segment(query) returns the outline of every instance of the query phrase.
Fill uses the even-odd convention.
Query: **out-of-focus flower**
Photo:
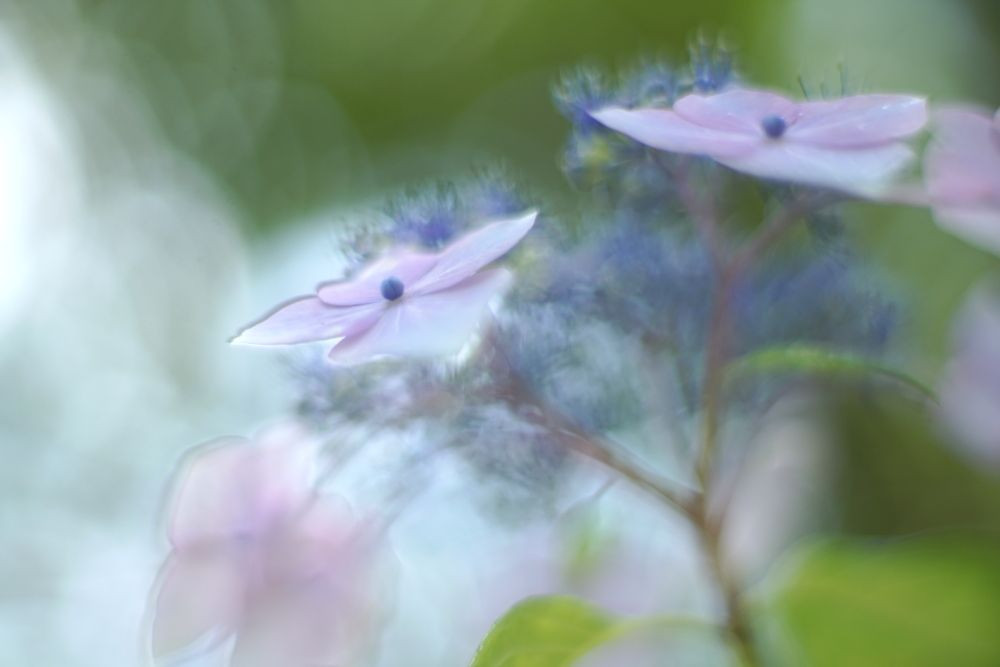
[[[379,356],[433,356],[457,352],[477,326],[490,300],[506,291],[512,280],[510,272],[503,268],[480,270],[507,252],[522,239],[533,226],[537,213],[533,211],[520,216],[493,222],[458,239],[435,255],[402,249],[373,262],[351,281],[326,283],[319,286],[316,296],[303,297],[284,304],[261,321],[244,330],[233,342],[258,345],[290,344],[340,338],[329,354],[331,360],[344,364],[363,362]]]
[[[976,244],[1000,253],[1000,112],[994,117],[979,109],[953,107],[939,110],[934,113],[935,133],[925,155],[925,176],[927,195],[939,224],[946,229]]]
[[[181,468],[170,510],[168,532],[172,549],[159,578],[152,632],[152,649],[158,659],[198,647],[211,648],[233,638],[232,665],[261,667],[275,665],[353,664],[374,635],[379,610],[371,589],[379,542],[374,531],[354,519],[344,502],[317,495],[313,486],[315,445],[297,426],[282,426],[264,432],[254,442],[232,437],[198,450]]]
[[[651,147],[672,152],[705,155],[733,169],[760,177],[831,188],[858,194],[874,195],[913,158],[913,151],[899,140],[918,132],[926,123],[926,104],[924,98],[901,95],[861,95],[826,101],[797,102],[771,92],[747,89],[734,89],[712,95],[690,94],[677,101],[671,109],[646,107],[633,108],[607,107],[594,111],[593,117],[608,127]]]
[[[1000,295],[997,291],[982,288],[972,294],[958,317],[955,334],[955,353],[946,371],[939,393],[942,413],[946,422],[962,444],[976,457],[994,465],[1000,465]]]

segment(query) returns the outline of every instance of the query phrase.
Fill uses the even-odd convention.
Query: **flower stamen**
[[[780,138],[785,132],[787,128],[787,122],[781,116],[775,115],[767,115],[761,121],[761,126],[764,132],[769,138],[776,139]]]
[[[391,276],[382,281],[380,288],[381,295],[388,301],[394,301],[400,298],[404,292],[404,283],[397,276]]]

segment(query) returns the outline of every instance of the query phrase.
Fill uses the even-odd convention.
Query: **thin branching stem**
[[[571,451],[591,459],[631,482],[635,486],[651,494],[688,518],[692,517],[696,501],[674,490],[667,481],[650,473],[640,464],[633,462],[615,447],[597,436],[586,432],[531,390],[512,366],[495,330],[488,336],[488,341],[504,366],[497,377],[502,377],[507,381],[502,395],[510,406],[537,425],[558,438],[561,444]]]
[[[744,664],[752,666],[758,664],[741,591],[725,564],[721,543],[721,536],[725,515],[725,506],[716,517],[710,513],[709,500],[712,496],[713,472],[719,442],[724,396],[725,368],[730,347],[732,298],[735,289],[744,274],[769,248],[783,237],[802,217],[826,201],[800,197],[783,206],[761,226],[760,231],[729,258],[722,258],[714,251],[719,275],[713,291],[705,358],[702,398],[702,435],[695,465],[695,472],[701,488],[700,501],[691,519],[700,537],[710,570],[720,589],[726,609],[726,627],[739,645]],[[710,232],[702,232],[702,238],[719,239],[718,220],[704,218],[704,208],[691,208],[690,212],[697,225],[710,227]],[[682,191],[689,186],[678,186]]]
[[[680,200],[694,223],[703,244],[709,252],[714,265],[719,268],[726,264],[725,251],[722,244],[717,222],[718,218],[713,200],[698,191],[691,178],[691,171],[694,164],[693,160],[687,159],[673,165],[665,163],[661,157],[655,156],[656,163],[674,185]]]
[[[706,350],[703,382],[702,405],[703,412],[701,445],[696,462],[696,473],[703,491],[707,495],[717,446],[725,368],[731,331],[730,315],[733,292],[745,273],[759,257],[791,230],[803,216],[832,201],[828,194],[818,198],[800,197],[781,207],[761,226],[760,231],[748,241],[729,259],[720,267],[720,275],[714,289]]]
[[[836,201],[836,195],[829,193],[823,193],[817,196],[801,196],[794,199],[777,210],[761,228],[759,232],[748,241],[736,254],[731,261],[730,266],[731,273],[740,274],[753,264],[761,255],[784,236],[802,217]]]

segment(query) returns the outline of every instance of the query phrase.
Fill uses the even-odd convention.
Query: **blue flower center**
[[[780,138],[785,132],[787,128],[787,123],[783,118],[777,115],[768,115],[761,120],[761,126],[766,135],[773,139]]]
[[[393,301],[398,299],[404,294],[404,283],[398,278],[394,276],[391,276],[382,281],[380,288],[381,295],[388,301]]]

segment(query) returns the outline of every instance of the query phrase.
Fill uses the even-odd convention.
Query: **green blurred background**
[[[557,157],[567,129],[550,102],[550,86],[561,71],[586,63],[611,67],[629,65],[646,56],[683,61],[690,41],[698,34],[722,38],[737,51],[741,68],[751,82],[797,92],[798,75],[814,86],[839,83],[838,65],[845,64],[854,87],[924,92],[936,100],[964,98],[995,105],[1000,90],[996,36],[1000,28],[1000,6],[991,0],[843,0],[704,0],[698,3],[642,0],[384,0],[351,3],[339,0],[227,1],[88,0],[75,3],[34,0],[8,6],[5,18],[53,72],[69,76],[83,65],[99,66],[123,77],[172,144],[193,156],[216,176],[256,227],[269,227],[334,201],[354,200],[429,176],[448,175],[484,158],[502,158],[529,179],[560,188]]]

